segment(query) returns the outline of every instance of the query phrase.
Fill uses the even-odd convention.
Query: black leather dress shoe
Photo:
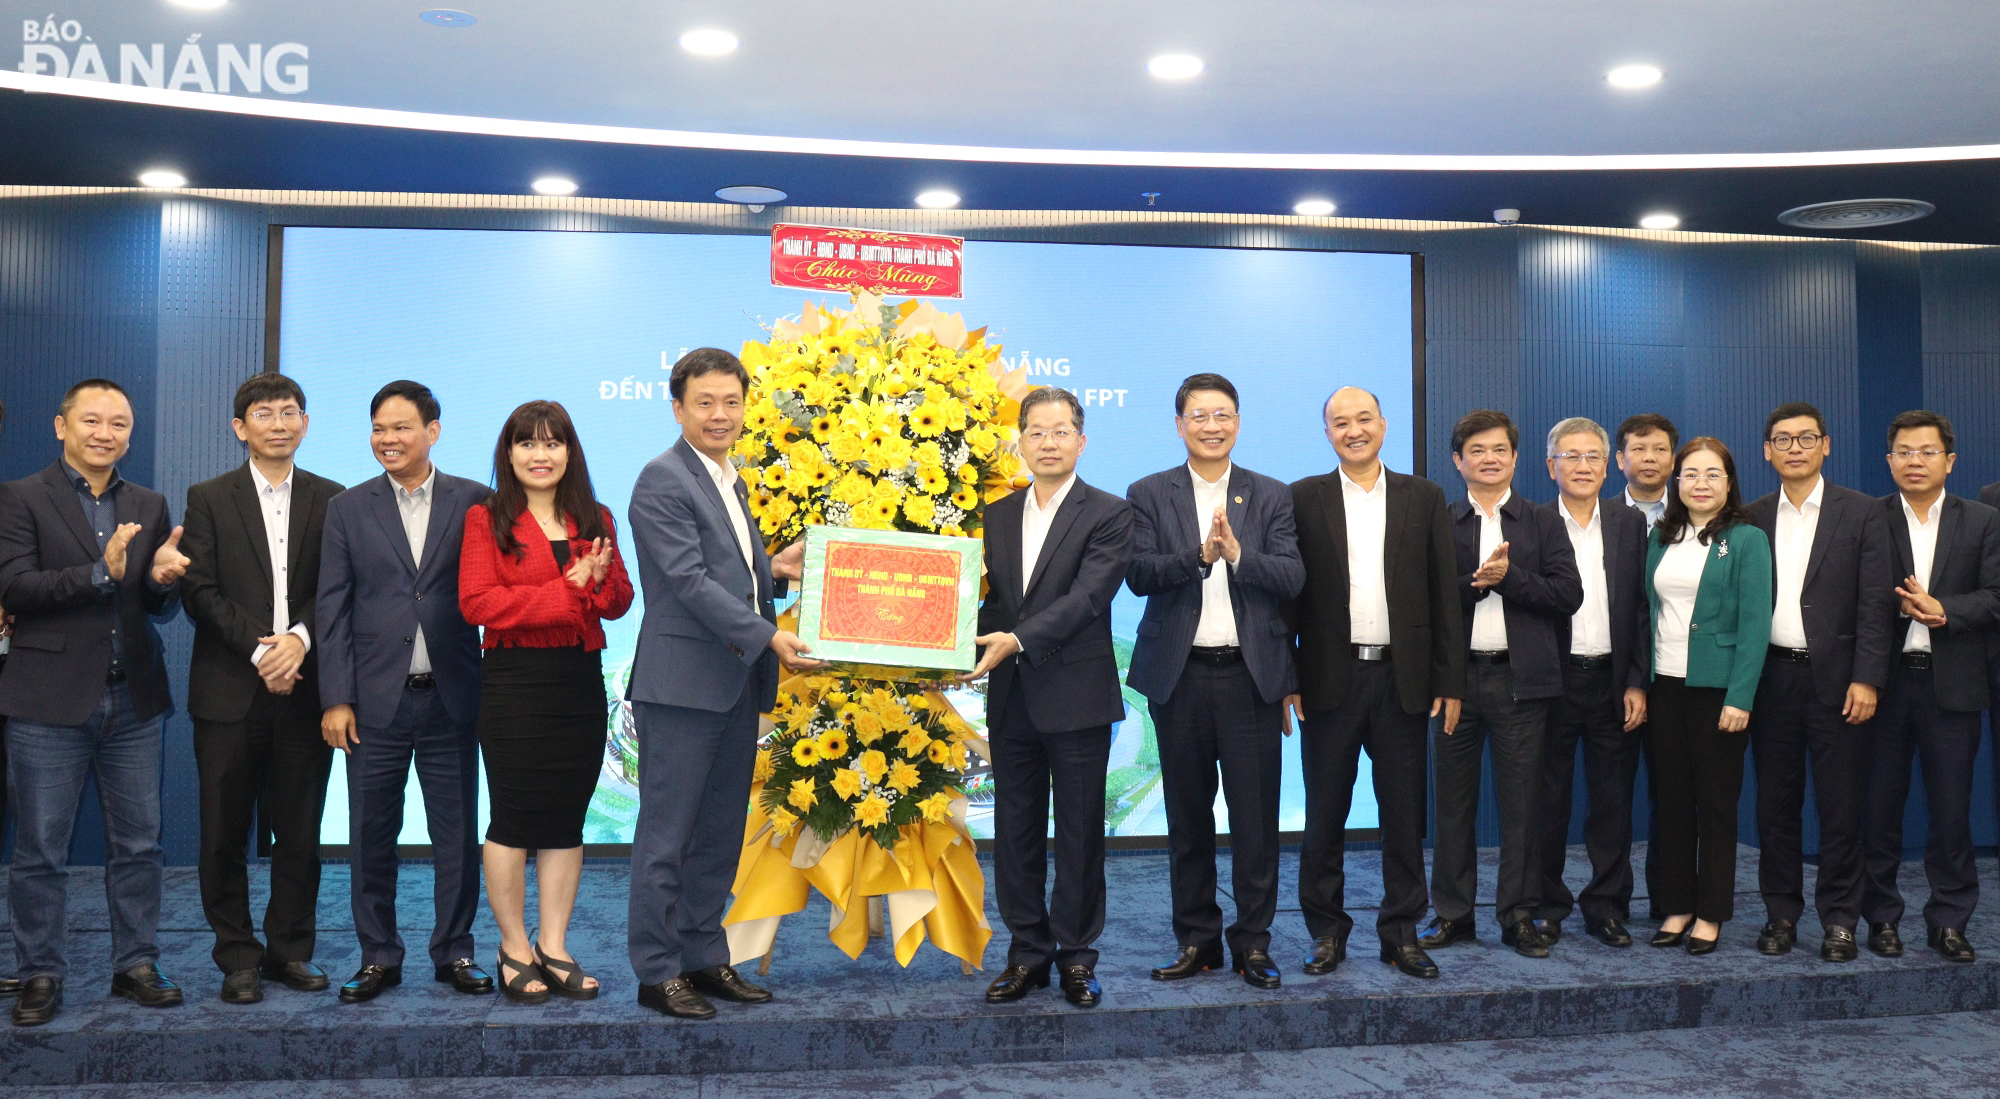
[[[1820,952],[1821,960],[1829,962],[1847,962],[1855,960],[1858,956],[1858,949],[1853,932],[1846,927],[1827,927],[1824,932]]]
[[[1562,934],[1562,926],[1561,921],[1536,918],[1532,921],[1536,933],[1548,944],[1552,946],[1559,942]]]
[[[329,988],[330,980],[324,970],[310,961],[275,962],[268,960],[260,966],[262,977],[276,981],[293,990],[302,991],[321,991]]]
[[[1668,948],[1683,945],[1687,939],[1687,927],[1693,926],[1691,922],[1678,931],[1669,932],[1663,929],[1657,931],[1649,941],[1650,946],[1658,948]]]
[[[1078,964],[1065,967],[1061,975],[1061,985],[1065,999],[1074,1006],[1089,1008],[1097,1006],[1102,1000],[1102,990],[1091,966]]]
[[[1719,933],[1716,939],[1701,939],[1690,934],[1686,936],[1686,952],[1691,956],[1700,956],[1712,953],[1716,950],[1719,944]]]
[[[1867,944],[1871,952],[1883,957],[1893,958],[1903,956],[1904,947],[1896,924],[1871,924]]]
[[[1550,958],[1551,952],[1549,944],[1537,931],[1533,921],[1524,919],[1502,929],[1501,940],[1503,944],[1512,947],[1518,955],[1531,958]]]
[[[1174,981],[1196,976],[1203,972],[1221,968],[1223,961],[1220,949],[1189,946],[1183,948],[1173,963],[1151,970],[1152,979],[1162,981]]]
[[[1420,978],[1431,979],[1439,976],[1439,969],[1423,949],[1417,945],[1390,946],[1385,944],[1382,949],[1382,960],[1407,975]]]
[[[1234,971],[1242,975],[1246,984],[1259,989],[1275,989],[1281,987],[1281,976],[1279,970],[1266,951],[1260,950],[1245,951],[1234,963]]]
[[[1476,933],[1472,919],[1457,920],[1435,917],[1417,938],[1417,944],[1427,950],[1443,948],[1462,941],[1468,942],[1476,941]]]
[[[716,1008],[697,991],[685,975],[656,984],[643,984],[638,988],[637,1000],[640,1005],[673,1017],[692,1020],[711,1019],[716,1013]]]
[[[1318,976],[1331,974],[1346,957],[1347,942],[1344,936],[1324,936],[1315,939],[1312,951],[1301,970],[1308,976]]]
[[[221,986],[220,999],[226,1004],[243,1005],[258,1003],[264,999],[261,974],[258,968],[252,967],[227,973]]]
[[[19,995],[23,987],[22,983],[18,978],[10,977],[0,977],[0,997]]]
[[[769,991],[746,981],[730,965],[724,964],[684,974],[696,990],[706,996],[744,1004],[759,1004],[771,1002],[773,997]]]
[[[988,1003],[1002,1003],[1020,1000],[1031,990],[1048,988],[1050,983],[1049,971],[1046,966],[1036,968],[1020,965],[1009,965],[988,987],[984,995]]]
[[[364,1002],[376,998],[383,989],[400,985],[402,974],[400,966],[388,967],[377,965],[364,965],[339,991],[339,1001],[346,1003]]]
[[[471,958],[460,958],[434,968],[434,981],[451,984],[455,992],[471,995],[491,994],[495,988],[493,978],[487,974]]]
[[[20,997],[12,1007],[11,1020],[14,1026],[36,1026],[48,1023],[59,1013],[63,999],[61,982],[54,977],[45,975],[33,977],[24,982]]]
[[[1765,925],[1756,942],[1756,948],[1761,954],[1775,956],[1787,954],[1793,949],[1797,939],[1797,931],[1794,924],[1787,920],[1771,920]]]
[[[1963,963],[1973,962],[1976,956],[1974,950],[1958,928],[1934,928],[1929,931],[1928,942],[1931,948],[1948,961]]]
[[[1629,931],[1617,917],[1607,917],[1601,921],[1586,919],[1585,924],[1587,933],[1605,945],[1617,948],[1627,948],[1633,944],[1633,939]]]
[[[183,1002],[182,990],[160,973],[156,964],[149,962],[113,975],[112,994],[130,999],[142,1006],[157,1008],[180,1006]]]

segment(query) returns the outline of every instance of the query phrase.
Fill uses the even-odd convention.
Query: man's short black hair
[[[1768,441],[1776,424],[1785,420],[1803,417],[1809,417],[1814,420],[1817,432],[1823,437],[1827,434],[1826,422],[1820,411],[1814,406],[1805,402],[1787,402],[1778,406],[1768,415],[1763,437]]]
[[[737,378],[747,398],[750,376],[738,357],[725,350],[709,347],[688,350],[673,366],[669,381],[669,390],[673,401],[683,400],[688,383],[691,379],[713,373],[727,373]]]
[[[235,420],[244,420],[251,405],[269,401],[279,401],[289,398],[296,402],[301,412],[306,410],[306,397],[295,379],[280,373],[266,372],[253,375],[241,383],[234,397],[233,412]]]
[[[1465,444],[1472,436],[1495,429],[1505,429],[1510,450],[1519,450],[1519,432],[1517,427],[1505,413],[1489,409],[1477,409],[1468,413],[1458,421],[1453,430],[1451,440],[1453,453],[1462,456]]]
[[[424,425],[439,421],[441,410],[439,403],[429,388],[417,382],[406,380],[397,380],[385,385],[374,395],[369,408],[371,420],[386,400],[399,397],[410,401],[416,408]]]
[[[1919,430],[1927,427],[1936,429],[1941,439],[1945,454],[1955,453],[1955,434],[1949,418],[1927,410],[1911,410],[1898,415],[1888,424],[1887,443],[1890,450],[1894,451],[1897,435],[1906,430]]]
[[[1651,413],[1641,413],[1629,417],[1621,423],[1616,434],[1617,449],[1622,452],[1630,436],[1659,432],[1665,433],[1670,441],[1670,447],[1677,452],[1680,445],[1680,435],[1672,421],[1662,415]]]
[[[90,389],[102,389],[118,393],[126,398],[129,406],[131,402],[129,393],[117,382],[103,378],[90,378],[75,383],[66,390],[60,401],[58,410],[60,415],[66,415],[73,406],[82,391]]]
[[[1181,383],[1175,398],[1176,410],[1177,415],[1184,412],[1187,399],[1194,393],[1200,391],[1212,391],[1221,393],[1230,399],[1234,408],[1241,409],[1237,391],[1231,382],[1221,374],[1204,372],[1191,375]]]
[[[1025,431],[1031,409],[1043,404],[1058,403],[1067,405],[1077,432],[1082,433],[1084,425],[1084,412],[1076,396],[1068,390],[1054,386],[1041,386],[1031,390],[1021,399],[1016,428]]]

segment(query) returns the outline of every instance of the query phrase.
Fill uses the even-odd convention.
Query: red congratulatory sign
[[[786,224],[776,224],[771,231],[771,278],[773,285],[844,292],[862,291],[884,296],[961,298],[962,294],[963,238],[881,231]]]

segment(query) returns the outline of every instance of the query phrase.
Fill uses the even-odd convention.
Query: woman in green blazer
[[[1733,916],[1738,814],[1749,716],[1767,653],[1773,606],[1773,564],[1769,541],[1744,512],[1733,456],[1720,440],[1701,436],[1681,447],[1664,514],[1647,546],[1646,585],[1653,626],[1653,682],[1650,694],[1648,743],[1654,776],[1660,866],[1658,907],[1669,914],[1650,944],[1658,948],[1684,944],[1691,955],[1714,951],[1722,923]]]

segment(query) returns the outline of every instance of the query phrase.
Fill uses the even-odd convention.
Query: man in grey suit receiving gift
[[[668,385],[683,438],[644,468],[631,495],[628,526],[636,547],[645,612],[628,688],[638,734],[641,807],[634,834],[627,940],[642,1005],[680,1019],[708,1019],[716,1013],[707,996],[748,1004],[770,1002],[771,993],[744,980],[732,969],[721,923],[741,848],[758,738],[758,716],[774,705],[781,662],[792,668],[818,667],[797,635],[776,626],[774,599],[785,592],[781,581],[800,579],[803,542],[770,558],[756,533],[743,480],[729,460],[742,429],[749,376],[736,355],[703,347],[689,352],[675,364]]]

